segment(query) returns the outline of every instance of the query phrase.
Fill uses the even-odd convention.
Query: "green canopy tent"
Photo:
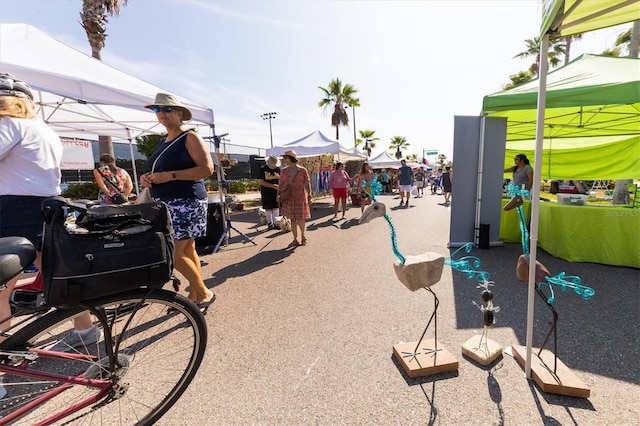
[[[565,179],[584,180],[612,180],[634,178],[640,178],[640,135],[635,136],[610,136],[582,138],[544,138],[540,178],[548,180],[561,180]],[[535,140],[508,141],[505,152],[505,164],[509,164],[516,155],[522,153],[531,158],[535,157]]]
[[[537,110],[534,117],[535,123],[535,146],[534,173],[540,177],[541,173],[547,92],[547,69],[549,41],[550,37],[568,36],[625,23],[640,20],[640,0],[600,0],[596,1],[582,0],[544,0],[540,34],[541,38],[540,61],[540,77],[538,81]],[[528,285],[528,296],[526,342],[527,349],[525,371],[527,378],[531,378],[532,347],[534,315],[535,277],[535,268],[529,268]],[[535,178],[532,190],[532,201],[530,243],[530,264],[535,264],[538,238],[539,212],[540,180]]]
[[[548,75],[547,83],[542,164],[540,177],[544,179],[624,179],[640,177],[640,137],[630,138],[629,135],[640,135],[640,59],[610,57],[585,54]],[[514,155],[521,152],[533,157],[535,147],[538,88],[539,82],[535,80],[518,87],[486,96],[483,101],[483,114],[493,117],[504,117],[508,118],[507,131],[507,148],[505,154],[505,164],[509,164]],[[604,157],[607,167],[593,160]]]
[[[544,128],[544,138],[550,138],[640,134],[640,59],[612,57],[584,54],[568,64],[548,74],[547,83]],[[486,96],[483,101],[483,113],[489,116],[508,118],[507,141],[530,139],[535,139],[538,90],[539,83],[537,79],[517,87]]]

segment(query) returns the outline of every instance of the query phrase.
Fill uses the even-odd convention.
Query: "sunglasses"
[[[164,112],[164,113],[168,113],[172,111],[173,109],[172,107],[166,106],[163,107],[155,106],[150,109],[155,113]]]

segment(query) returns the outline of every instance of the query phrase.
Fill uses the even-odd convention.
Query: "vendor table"
[[[539,206],[538,246],[555,257],[574,262],[590,262],[610,265],[640,268],[640,209],[635,208],[606,206],[583,206],[565,205],[554,202],[541,202]],[[500,231],[499,236],[500,240],[508,242],[521,242],[521,234],[517,210],[501,211]],[[528,199],[522,205],[528,225],[530,221],[531,203]],[[502,202],[503,207],[509,200],[505,198]]]
[[[640,268],[640,209],[608,206],[580,206],[564,205],[552,202],[540,202],[539,218],[538,246],[554,256],[572,262],[590,262],[610,265],[625,266]]]
[[[518,213],[516,209],[506,211],[502,210],[501,214],[499,238],[501,241],[512,242],[521,242],[520,222]],[[530,221],[531,201],[529,200],[524,200],[524,204],[522,206],[525,217],[528,225]],[[502,199],[502,208],[511,200],[509,199]]]

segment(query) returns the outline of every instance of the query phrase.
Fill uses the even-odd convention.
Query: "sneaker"
[[[402,207],[404,205],[404,201],[401,201],[400,203],[400,207]]]
[[[60,352],[69,352],[76,348],[82,348],[86,346],[94,344],[100,340],[103,336],[103,332],[94,325],[84,337],[79,333],[75,329],[71,331],[63,338],[54,344],[45,347],[45,350]]]
[[[272,223],[268,223],[268,230],[270,230],[274,229],[274,225]]]

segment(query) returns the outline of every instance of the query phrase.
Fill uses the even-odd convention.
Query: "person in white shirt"
[[[0,237],[13,236],[23,236],[33,243],[38,253],[34,263],[40,272],[41,266],[41,235],[43,224],[40,207],[43,200],[49,197],[60,195],[61,169],[63,147],[59,136],[44,122],[36,116],[32,91],[28,84],[9,74],[0,74]],[[9,298],[18,280],[19,275],[8,282],[6,289],[0,291],[0,318],[8,318],[11,314]],[[97,336],[98,330],[93,326],[90,315],[86,314],[74,319],[76,328],[81,333],[93,334]],[[0,325],[0,330],[4,330],[10,326],[10,320]],[[7,394],[5,389],[0,385],[0,398]],[[67,345],[58,350],[68,351],[72,346]],[[90,341],[85,338],[85,344]]]

